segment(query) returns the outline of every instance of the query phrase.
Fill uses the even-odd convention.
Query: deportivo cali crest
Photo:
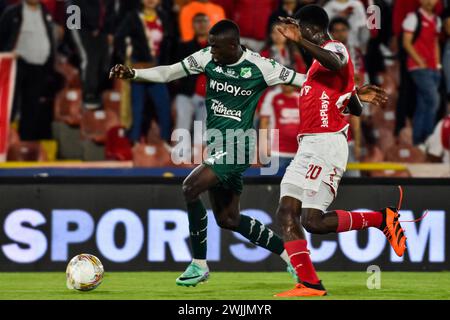
[[[252,71],[251,67],[243,67],[245,68],[241,68],[241,72],[240,73],[241,77],[245,78],[246,79],[250,78],[251,76],[252,78]]]

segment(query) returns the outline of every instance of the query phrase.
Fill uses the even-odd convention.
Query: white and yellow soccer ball
[[[70,289],[75,289],[81,291],[89,291],[94,289],[98,287],[102,282],[104,274],[104,269],[102,264],[100,260],[96,257],[90,254],[80,254],[71,259],[67,267],[66,271],[67,287]]]

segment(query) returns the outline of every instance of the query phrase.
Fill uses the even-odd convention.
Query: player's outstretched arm
[[[332,71],[336,71],[340,69],[346,65],[347,61],[346,57],[342,54],[330,51],[319,46],[303,38],[298,23],[295,19],[288,17],[289,18],[279,17],[281,24],[277,28],[280,33],[285,37],[295,42],[302,47],[312,55],[314,59],[318,60],[324,67]]]
[[[161,83],[165,83],[173,81],[187,76],[188,75],[180,62],[172,65],[166,66],[160,66],[152,68],[146,69],[133,69],[127,66],[119,64],[113,67],[110,72],[110,79],[114,78],[123,79],[129,79]]]
[[[302,74],[297,72],[296,71],[295,76],[291,84],[292,86],[296,87],[301,88],[306,80],[306,74]]]
[[[356,90],[356,94],[353,94],[350,99],[347,107],[348,107],[350,114],[357,116],[361,116],[363,106],[362,102],[370,103],[378,107],[382,106],[388,99],[387,94],[385,90],[377,86],[373,85],[364,85]]]

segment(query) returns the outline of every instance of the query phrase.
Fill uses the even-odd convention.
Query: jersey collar
[[[434,16],[435,18],[434,14],[431,14],[431,15],[424,10],[423,8],[419,8],[419,11],[422,15],[423,16],[428,20],[430,21],[434,21]]]
[[[248,51],[244,46],[241,46],[243,50],[243,53],[241,57],[236,63],[227,65],[225,66],[231,67],[236,66],[243,62],[247,57]]]

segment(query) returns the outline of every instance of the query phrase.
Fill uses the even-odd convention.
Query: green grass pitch
[[[193,288],[177,287],[174,282],[179,272],[106,272],[103,283],[94,291],[82,292],[67,289],[65,283],[65,273],[45,273],[0,273],[0,300],[8,299],[31,300],[43,299],[86,300],[118,299],[149,300],[163,299],[168,300],[211,300],[215,299],[226,300],[265,300],[274,299],[273,294],[292,288],[293,282],[287,273],[275,272],[266,273],[248,272],[213,272],[208,282]],[[313,299],[368,299],[372,300],[387,299],[450,299],[450,272],[381,272],[381,289],[368,290],[366,283],[369,276],[366,272],[320,272],[320,277],[329,292],[329,296]]]

